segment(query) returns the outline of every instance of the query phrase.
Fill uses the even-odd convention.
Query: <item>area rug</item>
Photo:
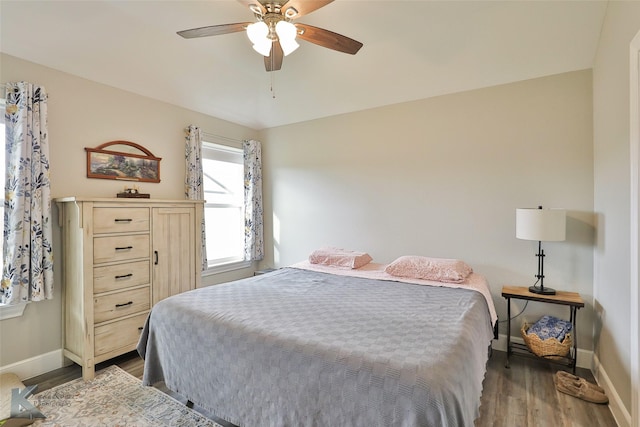
[[[99,427],[159,427],[163,426],[206,427],[221,427],[220,425],[193,410],[156,388],[143,386],[140,380],[132,376],[117,366],[113,365],[98,372],[92,381],[84,381],[80,378],[37,394],[29,399],[47,418],[36,421],[32,426],[53,427]]]

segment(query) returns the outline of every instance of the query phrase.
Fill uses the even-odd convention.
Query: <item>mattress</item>
[[[139,342],[138,351],[145,360],[143,383],[149,386],[163,381],[167,387],[214,414],[239,426],[471,426],[478,415],[482,385],[492,337],[492,303],[480,292],[472,288],[433,286],[284,267],[268,274],[182,293],[161,301],[152,308]]]

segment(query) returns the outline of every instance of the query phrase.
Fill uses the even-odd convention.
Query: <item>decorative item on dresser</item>
[[[64,356],[82,366],[84,380],[93,379],[95,364],[135,349],[147,316],[152,305],[171,295],[199,287],[201,254],[200,231],[203,213],[203,201],[180,200],[109,199],[67,197],[54,199],[59,209],[59,222],[62,229],[63,242],[64,314]]]
[[[140,193],[139,189],[138,187],[134,185],[133,187],[125,187],[123,192],[117,193],[117,198],[144,198],[149,199],[151,194],[147,193]]]

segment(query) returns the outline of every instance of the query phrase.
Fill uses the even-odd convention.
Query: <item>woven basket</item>
[[[548,338],[543,340],[534,334],[526,334],[530,326],[526,321],[522,326],[521,330],[521,334],[525,343],[532,353],[538,356],[554,360],[559,360],[568,355],[572,344],[572,340],[571,333],[567,333],[563,341],[561,342],[555,338]]]

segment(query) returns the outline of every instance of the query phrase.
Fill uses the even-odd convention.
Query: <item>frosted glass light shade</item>
[[[516,235],[517,239],[543,241],[564,241],[566,237],[566,211],[562,209],[519,208],[516,211]]]
[[[260,21],[254,23],[247,26],[247,35],[250,40],[253,44],[253,48],[259,53],[264,56],[269,57],[272,45],[272,41],[268,37],[269,29],[266,23]]]
[[[296,50],[299,46],[295,39],[297,35],[297,30],[294,24],[286,21],[279,21],[276,25],[275,29],[278,39],[283,50],[283,54],[286,56]]]
[[[272,46],[272,41],[268,39],[264,39],[266,40],[260,42],[253,45],[254,50],[264,56],[267,57],[271,54],[270,53]]]
[[[247,35],[250,40],[253,44],[258,44],[262,42],[267,38],[269,31],[267,24],[261,21],[250,24],[247,27]]]

